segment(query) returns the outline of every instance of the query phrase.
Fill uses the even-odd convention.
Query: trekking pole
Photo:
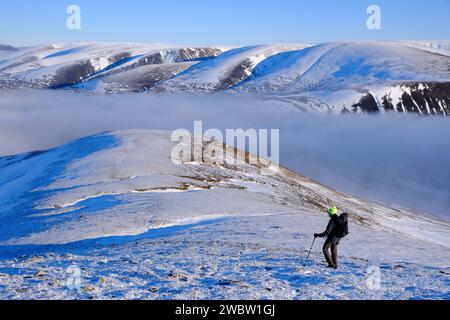
[[[303,267],[305,267],[307,263],[311,252],[315,242],[316,238],[315,236],[312,243],[312,244],[310,248],[307,256],[305,261],[303,265]]]

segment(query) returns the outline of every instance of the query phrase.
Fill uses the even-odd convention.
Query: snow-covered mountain
[[[175,47],[167,45],[153,45],[126,43],[62,43],[34,47],[11,51],[4,55],[4,60],[0,61],[0,78],[1,86],[7,88],[67,88],[90,83],[89,89],[96,88],[96,82],[100,79],[108,78],[119,73],[126,73],[131,70],[137,70],[138,79],[132,75],[130,80],[126,77],[120,83],[127,91],[142,90],[152,86],[157,82],[167,79],[188,67],[195,62],[215,57],[223,52],[225,48],[195,48]],[[160,65],[158,72],[146,67]],[[137,88],[133,80],[140,81],[141,87]]]
[[[88,43],[65,43],[18,49],[0,46],[0,87],[14,89],[26,87],[37,88],[60,88],[101,93],[144,92],[156,94],[169,92],[251,94],[258,98],[286,103],[301,109],[338,113],[343,112],[377,112],[381,111],[412,112],[423,114],[450,114],[450,108],[450,41],[399,41],[395,42],[339,42],[314,45],[258,45],[239,48],[219,47],[177,47],[165,45]]]
[[[197,64],[185,72],[167,81],[163,82],[156,86],[155,90],[174,91],[202,92],[203,91],[212,92],[229,89],[239,85],[244,81],[249,79],[254,73],[256,68],[263,62],[275,55],[296,50],[304,49],[307,45],[267,45],[263,46],[253,46],[235,49],[227,52],[214,59]]]
[[[0,158],[0,298],[233,298],[428,298],[448,298],[450,224],[420,213],[362,199],[336,191],[284,168],[275,169],[268,161],[259,158],[256,165],[248,164],[255,156],[238,151],[213,141],[206,141],[193,153],[199,153],[211,144],[223,147],[227,156],[225,164],[216,166],[211,155],[203,153],[202,162],[187,161],[178,166],[170,160],[175,143],[170,141],[170,131],[127,130],[101,134],[80,139],[54,149]],[[332,203],[351,216],[350,236],[342,241],[341,269],[334,277],[334,286],[327,283],[328,272],[321,264],[322,258],[318,244],[306,269],[299,269],[314,232],[321,232],[327,222],[325,210]],[[67,290],[65,269],[75,265],[82,269],[82,282],[80,290]],[[366,271],[369,266],[379,266],[382,271],[382,288],[370,290],[366,284]],[[273,171],[272,175],[262,174],[260,170]]]

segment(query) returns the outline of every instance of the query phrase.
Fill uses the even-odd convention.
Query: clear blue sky
[[[203,45],[215,44],[236,45],[282,42],[306,42],[313,43],[337,40],[352,40],[433,39],[437,40],[450,39],[450,0],[370,0],[239,0],[216,1],[197,0],[185,1],[175,0],[129,0],[125,1],[109,0],[0,0],[0,43],[19,45],[32,45],[42,43],[60,41],[121,41]],[[382,10],[382,31],[369,31],[366,27],[367,14],[365,9],[371,4],[378,4]],[[82,11],[82,30],[71,31],[66,28],[66,7],[71,4],[79,5]]]

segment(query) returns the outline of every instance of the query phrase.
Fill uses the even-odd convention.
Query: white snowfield
[[[221,46],[209,47],[183,47],[179,46],[124,43],[62,43],[12,50],[0,49],[0,88],[12,89],[23,88],[46,88],[105,93],[145,92],[149,94],[183,92],[200,94],[222,92],[237,94],[253,94],[260,98],[289,104],[303,110],[339,113],[345,110],[369,112],[388,110],[426,114],[450,114],[450,41],[408,41],[380,42],[360,41],[356,42],[333,42],[314,45],[302,44],[283,44],[257,45],[235,48]],[[366,94],[373,94],[377,106],[355,106]],[[390,107],[383,105],[383,97],[395,96]],[[446,84],[441,88],[430,87],[430,83]],[[417,92],[411,93],[411,87],[425,97],[418,97]],[[401,102],[403,98],[414,101]],[[409,97],[402,97],[405,92]]]
[[[175,143],[170,141],[170,131],[126,130],[87,137],[51,150],[0,158],[0,298],[103,299],[165,299],[169,298],[206,299],[431,299],[448,299],[450,279],[450,223],[423,214],[371,201],[338,192],[284,168],[276,170],[263,158],[255,166],[238,159],[256,157],[226,147],[227,161],[222,165],[215,165],[211,155],[203,154],[203,162],[187,162],[176,166],[171,160],[171,153]],[[301,267],[315,232],[323,232],[328,221],[325,209],[332,204],[350,215],[350,233],[340,244],[340,269],[331,271],[325,267],[318,240],[306,267]],[[81,269],[81,284],[76,290],[66,287],[70,266]],[[371,267],[379,268],[381,279],[380,287],[368,286]],[[262,175],[261,171],[273,170],[274,175]],[[204,145],[219,143],[205,140]]]
[[[184,47],[160,44],[118,43],[105,43],[87,42],[85,43],[59,43],[21,49],[6,52],[4,56],[0,55],[0,72],[0,77],[3,81],[1,87],[12,88],[63,88],[72,87],[101,93],[108,89],[108,84],[103,85],[102,80],[108,79],[109,76],[131,70],[136,70],[138,75],[150,65],[158,65],[169,68],[169,73],[166,77],[172,77],[171,69],[178,69],[178,73],[190,65],[178,64],[188,61],[194,61],[198,59],[214,57],[229,49],[225,47],[210,47],[206,48],[194,47]],[[125,88],[130,88],[125,78],[122,84]]]
[[[303,50],[293,51],[269,58],[255,69],[254,74],[255,79],[244,85],[244,89],[256,89],[260,87],[273,87],[273,91],[295,91],[309,89],[351,88],[352,86],[365,85],[390,81],[449,81],[450,71],[448,70],[449,60],[448,55],[432,53],[427,49],[419,46],[414,48],[407,43],[395,42],[339,42],[317,45]]]
[[[268,58],[284,52],[289,52],[295,50],[302,50],[308,46],[303,44],[301,45],[261,45],[245,47],[231,50],[214,59],[200,63],[181,74],[158,85],[156,90],[173,91],[192,91],[196,92],[207,91],[217,91],[231,88],[237,85],[252,75],[257,66]]]

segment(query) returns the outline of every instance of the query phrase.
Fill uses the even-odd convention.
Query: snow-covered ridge
[[[128,130],[105,133],[80,139],[54,149],[0,158],[0,298],[5,299],[238,299],[248,298],[261,299],[448,299],[450,224],[415,212],[365,200],[333,190],[282,167],[275,176],[260,175],[261,169],[268,169],[269,163],[261,158],[255,166],[242,161],[233,164],[235,150],[226,147],[228,161],[222,166],[215,165],[207,154],[203,154],[203,162],[187,162],[175,166],[169,158],[174,144],[170,139],[170,132],[147,130]],[[350,233],[339,245],[339,270],[326,269],[318,240],[306,267],[302,267],[314,232],[321,232],[329,220],[324,210],[332,203],[351,215]],[[380,290],[367,289],[367,269],[379,266],[382,274],[382,286]],[[67,287],[68,272],[81,269],[81,286],[73,291]],[[253,155],[237,153],[239,159],[252,159]],[[204,141],[205,145],[217,142]]]
[[[218,91],[232,88],[250,77],[258,65],[272,56],[285,52],[304,49],[308,45],[261,45],[240,48],[228,51],[215,59],[197,64],[185,72],[167,81],[163,82],[154,89],[158,91],[193,91],[197,92],[208,91]]]
[[[0,61],[0,78],[2,87],[11,88],[21,87],[42,88],[65,88],[85,82],[94,81],[99,78],[103,78],[109,75],[156,64],[176,64],[180,62],[193,61],[215,57],[227,49],[223,47],[211,48],[177,47],[159,44],[152,45],[128,43],[60,43],[22,49],[10,54],[7,59]]]
[[[350,214],[354,223],[372,229],[398,233],[404,236],[447,247],[449,243],[450,224],[415,213],[340,193],[284,168],[272,176],[261,175],[261,168],[270,169],[270,164],[261,158],[256,166],[238,160],[237,165],[232,164],[233,157],[229,158],[224,166],[216,166],[206,154],[203,163],[190,162],[179,165],[172,164],[170,156],[174,143],[170,141],[170,133],[164,131],[128,130],[87,137],[48,151],[0,158],[0,245],[35,244],[59,244],[114,236],[137,235],[162,226],[170,226],[223,217],[263,215],[267,214],[286,213],[320,216],[330,203],[334,203],[342,210]]]
[[[278,101],[301,109],[334,113],[347,112],[375,112],[384,111],[413,112],[423,114],[449,114],[448,105],[450,74],[450,41],[413,41],[379,42],[360,41],[356,42],[334,42],[315,45],[295,44],[254,45],[240,48],[214,47],[177,47],[165,45],[93,43],[72,43],[54,44],[4,51],[0,58],[0,88],[47,88],[104,93],[143,92],[151,94],[180,92],[207,93],[251,94],[262,99]],[[367,94],[375,90],[379,99],[401,90],[406,86],[425,87],[432,90],[422,90],[422,99],[416,95],[400,97],[408,102],[397,101],[391,106],[387,103],[387,107],[373,108],[372,101],[366,106]],[[386,88],[385,92],[380,92],[380,88]]]

